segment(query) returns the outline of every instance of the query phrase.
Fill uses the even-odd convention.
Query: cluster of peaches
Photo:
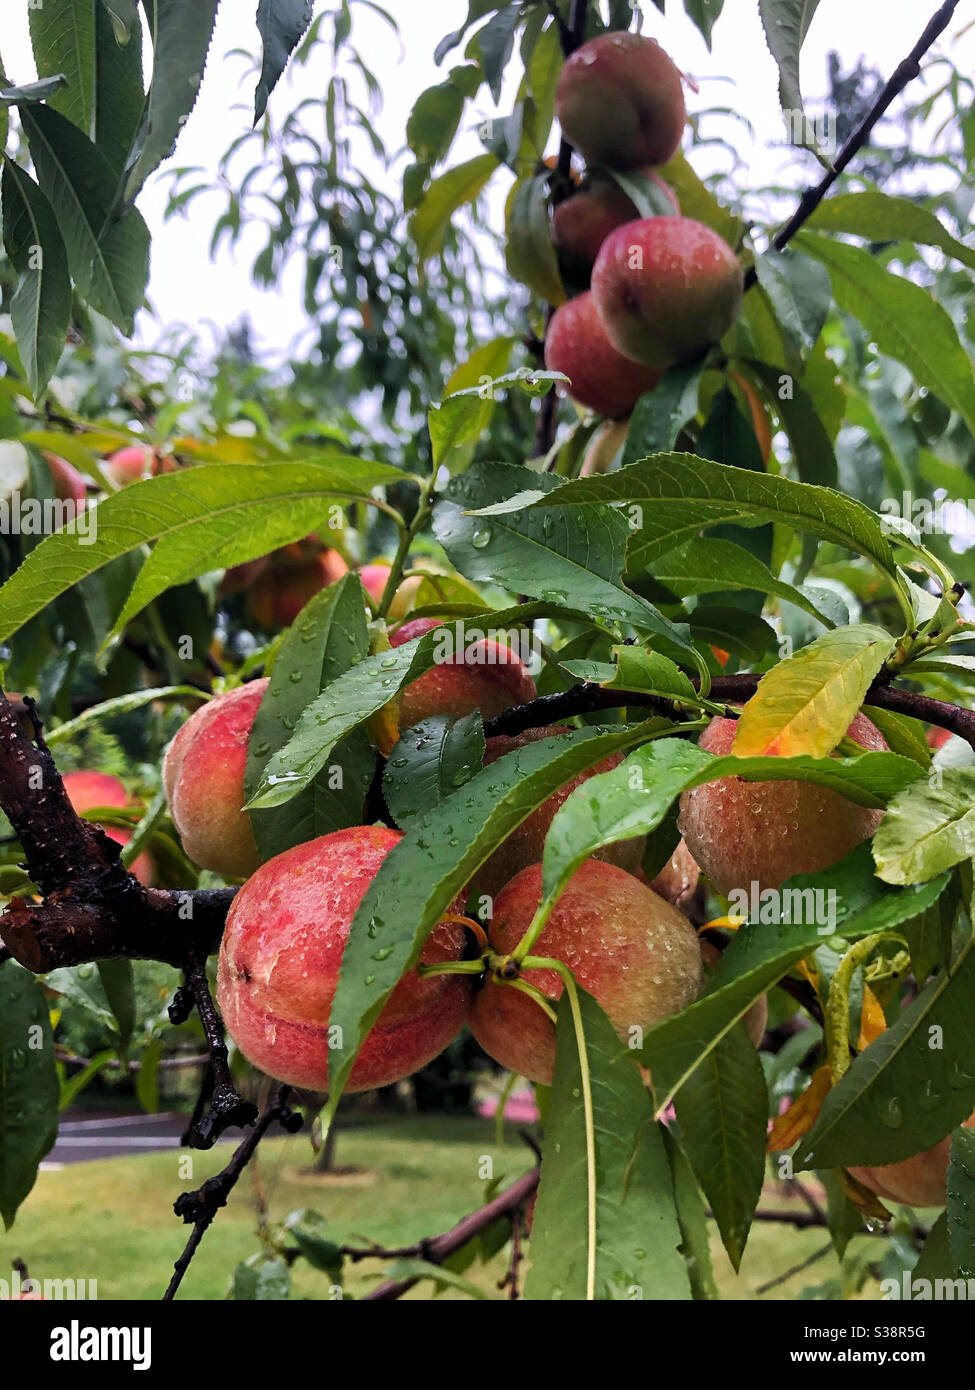
[[[712,229],[681,213],[677,196],[658,172],[678,151],[686,117],[681,73],[655,40],[623,32],[605,34],[584,44],[565,64],[556,92],[556,112],[566,140],[589,164],[586,179],[553,210],[552,234],[567,284],[588,287],[560,307],[551,319],[545,342],[546,366],[570,378],[572,396],[581,404],[609,418],[627,417],[640,397],[655,386],[666,369],[698,359],[731,328],[741,309],[743,270],[732,248]],[[635,179],[654,190],[667,215],[643,217],[623,184]]]

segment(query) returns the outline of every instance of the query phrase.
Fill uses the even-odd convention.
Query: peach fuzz
[[[335,832],[291,849],[264,864],[237,894],[227,920],[218,962],[217,999],[229,1033],[247,1060],[276,1079],[317,1091],[329,1088],[329,1018],[346,941],[354,914],[385,857],[403,837],[387,827],[362,827]],[[396,986],[359,1052],[346,1088],[352,1092],[385,1086],[414,1073],[438,1055],[462,1028],[470,994],[469,976],[445,975],[422,979],[412,967]],[[465,930],[457,923],[441,922],[433,929],[419,957],[423,964],[437,964],[460,959],[465,945]]]
[[[189,858],[200,866],[228,877],[245,877],[256,869],[260,862],[248,814],[242,809],[245,801],[244,783],[249,735],[269,681],[265,677],[218,696],[195,712],[179,730],[164,756],[163,783],[172,818]]]
[[[695,1000],[702,981],[702,961],[696,934],[687,919],[628,872],[591,858],[574,874],[532,950],[533,955],[560,959],[603,1008],[624,1042],[629,1041],[629,1028],[645,1029]],[[473,1002],[468,1023],[484,1051],[507,1068],[541,1084],[552,1084],[555,1056],[555,1029],[541,1007],[530,997],[489,977]],[[489,936],[494,950],[502,955],[512,952],[523,936],[541,899],[541,865],[524,868],[497,896]],[[553,970],[528,969],[522,977],[554,1001],[562,995],[563,983]]]
[[[691,854],[718,893],[727,896],[734,890],[749,892],[753,882],[763,889],[776,889],[792,875],[822,871],[843,858],[876,830],[884,812],[862,807],[831,791],[811,783],[791,781],[751,782],[728,776],[695,788],[681,795],[679,825]],[[737,725],[734,719],[714,718],[699,738],[699,747],[718,755],[731,754]],[[848,736],[868,751],[885,751],[888,746],[874,724],[859,713],[848,728]]]
[[[433,714],[460,716],[479,710],[485,719],[497,716],[505,710],[536,698],[537,690],[528,669],[515,653],[493,640],[485,638],[478,642],[470,655],[466,652],[453,657],[450,661],[437,664],[405,688],[401,696],[400,729],[409,728]],[[391,645],[396,648],[440,626],[436,620],[423,618],[406,623],[390,636]]]

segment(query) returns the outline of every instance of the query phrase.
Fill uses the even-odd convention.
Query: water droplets
[[[473,547],[480,550],[489,546],[493,538],[493,532],[490,526],[477,526],[473,531],[471,537],[471,543]]]

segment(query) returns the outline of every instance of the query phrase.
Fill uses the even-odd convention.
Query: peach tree
[[[509,1248],[508,1295],[539,1299],[715,1298],[708,1219],[737,1270],[754,1221],[783,1219],[775,1198],[804,1197],[795,1224],[827,1227],[838,1262],[818,1297],[870,1289],[879,1271],[928,1280],[969,1276],[975,1263],[972,896],[975,631],[970,603],[973,376],[970,85],[949,58],[955,2],[941,4],[832,148],[802,102],[799,57],[814,5],[759,0],[768,49],[751,60],[776,65],[797,193],[749,187],[741,161],[715,168],[712,110],[653,37],[664,3],[477,1],[435,51],[444,78],[417,96],[404,132],[409,159],[388,158],[370,119],[377,83],[354,43],[362,12],[395,30],[397,17],[364,0],[314,10],[302,0],[260,0],[255,133],[239,136],[252,168],[232,189],[211,241],[215,255],[250,225],[249,189],[271,210],[253,278],[266,286],[300,254],[312,348],[283,388],[232,334],[208,375],[179,342],[154,366],[120,346],[145,305],[151,239],[138,196],[175,147],[204,80],[219,0],[65,0],[27,7],[37,75],[3,71],[0,645],[6,694],[0,698],[0,1210],[9,1229],[56,1135],[59,1110],[104,1066],[133,1067],[151,1109],[166,1048],[189,1035],[204,1049],[206,1079],[184,1142],[201,1150],[235,1127],[245,1132],[226,1169],[174,1204],[193,1232],[165,1295],[170,1298],[264,1133],[314,1114],[327,1132],[343,1094],[409,1077],[467,1025],[491,1058],[533,1083],[542,1120],[539,1159],[450,1230],[400,1251],[340,1246],[318,1213],[295,1213],[234,1278],[236,1297],[286,1296],[295,1259],[323,1272],[322,1297],[340,1297],[347,1262],[386,1260],[386,1278],[364,1297],[388,1301],[420,1282],[477,1293],[470,1266]],[[308,102],[273,126],[268,101],[291,56],[323,77],[316,138],[302,128]],[[874,131],[933,140],[943,191],[918,190]],[[110,1044],[96,1059],[69,1053],[60,1018],[67,1003],[98,1015]],[[166,1016],[137,1003],[142,972],[163,965],[182,974]],[[169,211],[199,216],[193,163],[175,169]],[[684,4],[708,46],[723,4]],[[277,1083],[261,1110],[247,1096],[248,1062]],[[888,114],[924,70],[930,84],[894,127]],[[364,178],[356,139],[367,138],[382,178]]]

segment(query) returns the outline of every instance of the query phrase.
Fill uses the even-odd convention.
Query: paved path
[[[172,1112],[151,1115],[110,1112],[100,1115],[91,1111],[67,1110],[61,1123],[57,1142],[41,1166],[43,1170],[55,1170],[67,1164],[143,1153],[158,1152],[179,1147],[180,1138],[186,1127],[188,1117]],[[226,1134],[221,1142],[239,1141],[239,1131]]]

